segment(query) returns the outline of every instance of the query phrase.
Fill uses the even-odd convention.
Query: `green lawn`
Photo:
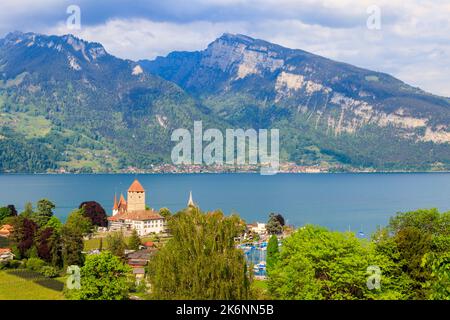
[[[31,272],[24,270],[18,269],[16,270],[4,270],[0,271],[0,300],[63,300],[64,298],[62,291],[64,280],[64,278],[48,279],[36,273]]]

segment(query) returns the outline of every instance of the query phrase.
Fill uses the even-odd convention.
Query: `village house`
[[[122,194],[119,200],[114,195],[114,202],[112,216],[108,218],[108,229],[111,231],[130,231],[135,229],[140,236],[147,235],[153,233],[161,233],[165,231],[165,219],[158,212],[151,209],[147,209],[145,199],[145,190],[137,179],[130,185],[127,195],[127,201]]]
[[[157,249],[153,247],[154,248],[148,248],[140,250],[127,254],[126,258],[127,260],[127,264],[131,267],[136,278],[136,282],[139,284],[145,277],[145,268],[153,255],[156,253]]]
[[[247,226],[247,230],[257,234],[262,235],[266,234],[267,230],[266,229],[266,225],[267,224],[263,223],[255,222],[257,223],[248,224]]]
[[[11,234],[13,230],[13,226],[6,224],[0,227],[0,237],[8,238]]]
[[[5,262],[11,260],[13,260],[15,256],[14,255],[11,250],[12,249],[6,248],[0,248],[0,262]]]

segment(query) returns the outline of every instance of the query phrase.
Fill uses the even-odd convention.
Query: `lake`
[[[98,202],[111,214],[114,194],[125,193],[134,178],[138,178],[146,190],[147,205],[156,209],[167,207],[173,211],[185,208],[191,189],[194,200],[203,210],[221,209],[227,214],[236,212],[248,222],[266,221],[270,212],[281,213],[290,225],[300,226],[306,223],[320,224],[334,230],[345,230],[373,232],[378,225],[386,225],[395,212],[435,207],[443,211],[450,210],[450,173],[402,173],[400,174],[279,174],[272,176],[264,176],[257,174],[146,174],[62,175],[0,175],[0,205],[14,204],[19,211],[23,209],[25,202],[30,201],[34,203],[41,198],[48,198],[56,204],[55,214],[64,220],[68,213],[84,201],[93,200]]]

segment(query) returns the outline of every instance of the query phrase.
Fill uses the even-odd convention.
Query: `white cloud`
[[[450,3],[446,0],[436,0],[432,1],[418,0],[405,1],[399,0],[227,0],[193,0],[187,8],[184,2],[174,8],[171,16],[170,7],[177,0],[168,0],[161,9],[166,11],[157,18],[158,12],[134,17],[124,8],[124,14],[112,16],[95,24],[85,25],[77,35],[88,40],[102,43],[109,52],[120,57],[133,59],[152,58],[159,55],[164,55],[174,50],[200,50],[224,32],[240,33],[263,39],[293,48],[298,48],[351,64],[391,74],[411,84],[433,93],[450,96],[450,40]],[[56,19],[46,24],[39,20],[39,16],[51,16],[51,8],[57,7],[56,0],[44,0],[45,5],[29,0],[22,0],[18,2],[8,1],[6,10],[0,10],[0,31],[18,29],[17,22],[22,17],[36,13],[32,20],[36,21],[32,31],[61,34],[72,32],[64,27],[64,13],[59,12]],[[368,30],[366,26],[367,7],[375,4],[381,8],[381,30]],[[83,16],[86,11],[87,4],[80,0]],[[115,4],[122,3],[130,8],[131,3],[114,0]]]

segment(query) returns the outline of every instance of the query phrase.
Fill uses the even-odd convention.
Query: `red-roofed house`
[[[14,259],[14,255],[11,250],[12,249],[6,248],[0,248],[0,262],[9,261],[7,260],[12,260]]]
[[[13,226],[6,224],[0,227],[0,237],[3,237],[8,238],[11,234],[13,230]]]

